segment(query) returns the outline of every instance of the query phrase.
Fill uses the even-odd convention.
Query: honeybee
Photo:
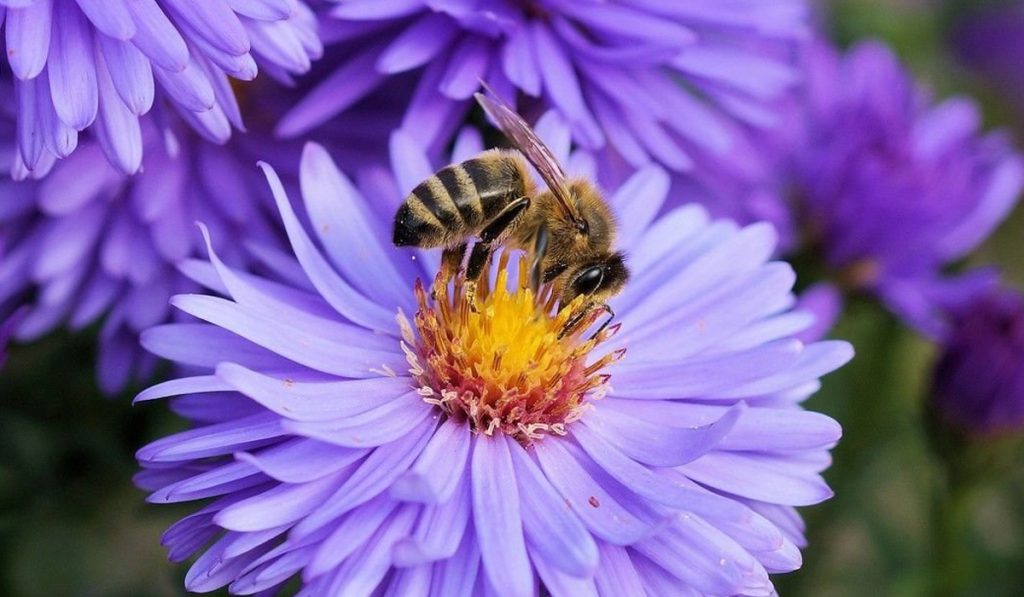
[[[399,208],[394,219],[393,243],[397,246],[443,248],[442,267],[453,273],[461,268],[470,238],[477,237],[465,266],[465,278],[471,285],[485,273],[492,251],[500,245],[529,252],[531,257],[531,284],[536,292],[542,283],[549,283],[563,307],[582,295],[587,297],[587,310],[598,307],[614,315],[604,301],[621,291],[629,276],[623,254],[612,249],[617,226],[609,206],[595,184],[584,178],[567,178],[553,154],[521,117],[499,98],[476,93],[475,98],[497,124],[515,149],[511,150],[488,150],[469,160],[443,168],[414,188]],[[539,192],[527,167],[529,160],[548,187]]]

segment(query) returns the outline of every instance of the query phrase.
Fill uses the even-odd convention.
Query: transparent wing
[[[574,221],[578,221],[578,215],[565,183],[566,177],[559,163],[550,150],[529,126],[515,111],[488,88],[489,96],[476,92],[475,97],[478,102],[496,123],[516,149],[520,151],[535,168],[561,206],[566,216]]]

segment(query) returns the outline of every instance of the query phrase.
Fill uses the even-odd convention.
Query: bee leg
[[[435,284],[431,291],[432,298],[436,300],[437,296],[438,285],[446,285],[460,271],[467,249],[466,243],[462,243],[457,246],[447,248],[443,250],[439,275],[435,280]]]
[[[542,281],[542,263],[546,253],[548,244],[548,231],[546,225],[542,224],[538,230],[535,242],[530,274],[530,287],[533,292],[535,297],[539,295],[539,291]]]
[[[559,334],[559,339],[572,332],[589,315],[596,309],[607,313],[609,316],[602,324],[588,339],[592,339],[605,330],[610,323],[614,320],[615,314],[609,305],[602,303],[589,303],[568,319]]]
[[[508,204],[480,233],[480,240],[474,245],[469,258],[466,270],[466,294],[471,307],[475,305],[474,298],[477,283],[479,278],[483,274],[490,259],[493,245],[502,239],[504,235],[525,209],[529,206],[531,201],[529,197],[521,197]]]
[[[455,275],[460,270],[467,251],[467,243],[462,243],[456,246],[444,249],[442,254],[441,271],[448,277]]]

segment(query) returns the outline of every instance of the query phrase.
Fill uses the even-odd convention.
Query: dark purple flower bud
[[[937,419],[948,426],[972,435],[994,435],[1024,429],[1024,296],[1017,292],[1002,290],[979,298],[953,316],[951,329],[934,372],[932,404]]]

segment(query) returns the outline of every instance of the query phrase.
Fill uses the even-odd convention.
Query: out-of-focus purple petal
[[[96,70],[93,54],[92,31],[78,8],[67,7],[63,10],[55,11],[48,68],[50,89],[54,107],[59,118],[69,126],[77,130],[82,130],[92,123],[98,111],[98,92]]]
[[[32,79],[39,75],[46,63],[50,49],[53,15],[52,0],[40,0],[23,8],[12,8],[8,10],[6,26],[6,42],[8,61],[15,76],[22,80]]]
[[[117,40],[126,41],[133,37],[136,31],[135,23],[126,5],[125,0],[75,0],[78,6],[93,25],[103,34]]]

